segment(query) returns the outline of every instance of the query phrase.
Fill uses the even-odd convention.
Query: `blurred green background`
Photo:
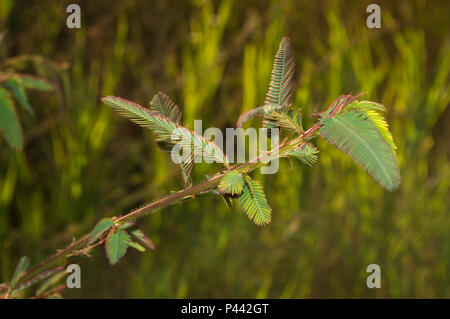
[[[112,94],[146,105],[159,89],[166,93],[183,108],[185,126],[193,127],[193,119],[203,119],[204,127],[233,127],[240,113],[263,102],[270,77],[273,58],[282,36],[290,36],[296,52],[297,85],[292,105],[302,107],[307,127],[314,123],[309,115],[327,107],[339,94],[365,92],[365,98],[383,103],[388,109],[387,116],[397,147],[403,182],[398,190],[388,193],[348,157],[319,139],[320,160],[311,168],[281,160],[279,174],[256,177],[262,180],[273,211],[273,222],[262,229],[252,224],[238,206],[228,210],[220,198],[202,198],[159,211],[140,222],[158,248],[143,254],[131,250],[117,266],[110,267],[102,250],[95,251],[93,258],[82,264],[82,289],[66,290],[64,297],[132,297],[143,298],[246,297],[250,298],[369,297],[450,297],[450,145],[449,110],[450,33],[448,1],[377,1],[382,11],[382,29],[366,28],[366,6],[374,1],[105,1],[81,1],[82,29],[66,28],[66,6],[74,1],[0,1],[0,29],[8,31],[0,47],[0,61],[19,55],[39,55],[46,58],[40,63],[22,61],[21,70],[47,77],[58,87],[55,92],[29,92],[35,115],[19,112],[26,142],[22,153],[9,148],[3,138],[0,142],[0,283],[9,279],[20,256],[28,255],[35,264],[91,229],[101,217],[119,214],[184,187],[177,166],[156,147],[151,132],[137,127],[100,102],[101,96]],[[381,265],[381,289],[366,288],[366,266],[372,263]],[[194,181],[202,181],[204,174],[214,172],[214,168],[199,166],[194,169]]]

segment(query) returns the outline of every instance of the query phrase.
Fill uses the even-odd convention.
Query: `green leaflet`
[[[369,118],[377,127],[384,139],[388,142],[392,149],[395,155],[397,146],[395,144],[391,133],[390,133],[388,124],[385,119],[379,112],[385,112],[386,108],[381,104],[375,102],[369,101],[356,101],[349,104],[345,109],[356,109],[365,112]]]
[[[290,99],[293,91],[295,66],[294,52],[289,37],[284,37],[281,42],[278,50],[275,56],[271,75],[271,79],[265,101],[263,105],[247,111],[240,116],[236,123],[237,128],[242,127],[246,121],[250,120],[256,117],[264,116],[265,117],[273,111],[283,112],[290,104]],[[265,127],[270,128],[269,121]]]
[[[253,221],[256,225],[261,226],[271,223],[271,209],[266,198],[263,188],[260,182],[252,179],[246,175],[246,181],[242,195],[238,199],[240,205],[249,218],[249,219]]]
[[[118,230],[108,237],[105,247],[107,256],[110,264],[115,265],[119,260],[122,257],[126,254],[127,249],[130,242],[130,237],[126,231],[122,230]]]
[[[88,244],[92,244],[114,225],[114,221],[113,220],[108,218],[109,219],[104,219],[102,220],[96,225],[91,233],[90,238]]]
[[[145,252],[146,251],[145,247],[144,247],[138,243],[136,242],[130,241],[128,244],[128,246],[133,248],[141,252]]]
[[[53,85],[48,81],[44,79],[34,76],[29,75],[15,74],[14,77],[20,80],[21,84],[27,89],[33,89],[43,91],[49,91],[54,89]]]
[[[236,171],[232,170],[232,171],[227,172],[223,178],[222,179],[218,186],[219,191],[223,194],[227,194],[232,195],[232,196],[241,194],[243,190],[244,184],[244,180],[241,174],[240,174]]]
[[[157,142],[177,143],[186,148],[192,148],[197,152],[201,151],[205,159],[211,159],[224,164],[228,169],[229,165],[228,160],[224,153],[215,143],[176,123],[169,118],[151,111],[133,102],[118,97],[110,96],[102,98],[103,102],[111,106],[120,114],[128,118],[135,123],[143,127],[151,129],[155,133]],[[174,134],[175,140],[171,139]]]
[[[399,186],[401,180],[396,157],[389,144],[386,142],[376,126],[363,111],[351,110],[333,117],[323,118],[320,122],[320,133],[329,143],[334,145],[351,157],[366,170],[384,187],[389,190],[392,190]]]
[[[47,291],[50,291],[52,287],[53,286],[65,276],[68,274],[65,272],[59,272],[47,278],[37,289],[35,295],[38,296]]]
[[[14,272],[11,282],[11,288],[14,288],[20,279],[27,269],[29,265],[29,258],[25,256],[22,256],[17,265]]]
[[[395,155],[396,154],[396,150],[397,148],[395,144],[391,133],[390,133],[388,124],[385,119],[381,114],[376,111],[371,110],[367,110],[366,113],[370,120],[374,123],[385,140],[390,146]]]
[[[23,143],[22,131],[20,125],[13,103],[7,90],[0,88],[0,130],[8,143],[12,147],[18,150],[22,149]]]
[[[181,123],[182,114],[177,105],[172,101],[171,101],[169,97],[162,92],[158,92],[153,98],[150,103],[151,107],[150,108],[154,113],[163,115],[169,118],[176,123]]]
[[[295,132],[299,134],[303,134],[303,129],[301,121],[300,109],[294,116],[290,116],[289,114],[283,113],[276,111],[271,112],[271,113],[266,115],[264,121],[264,127],[268,128],[277,127],[284,129],[288,131]]]
[[[375,102],[362,100],[364,101],[354,101],[349,104],[345,107],[346,110],[351,109],[358,109],[364,111],[370,110],[374,110],[382,112],[386,112],[386,108],[382,104]]]
[[[187,162],[183,161],[180,163],[180,167],[182,175],[183,180],[185,184],[185,187],[188,187],[192,185],[192,181],[191,174],[193,168],[194,154],[195,153],[192,153],[190,158]]]
[[[155,246],[151,240],[151,239],[146,236],[140,229],[135,229],[137,230],[133,230],[131,233],[139,242],[143,244],[147,247],[153,250],[155,249]]]
[[[153,113],[162,115],[168,118],[174,122],[180,125],[182,115],[177,105],[173,102],[172,102],[168,96],[161,92],[158,92],[153,98],[150,104],[150,109]],[[157,142],[159,148],[165,152],[171,152],[173,145],[170,141],[166,142],[159,141],[161,142]]]
[[[295,64],[294,53],[289,37],[284,37],[281,42],[274,61],[269,89],[266,97],[265,104],[274,104],[282,106],[287,106],[290,104],[290,100],[294,84],[294,78]]]
[[[118,97],[110,96],[102,98],[103,102],[113,107],[121,115],[128,118],[133,122],[143,127],[151,129],[155,133],[156,141],[169,142],[177,142],[171,140],[172,132],[178,128],[177,124],[168,118],[159,114],[157,114],[133,102]]]
[[[311,166],[317,161],[318,156],[316,155],[318,152],[317,148],[315,147],[310,143],[307,143],[297,148],[290,151],[287,155],[292,156],[298,159],[304,163],[305,164]]]
[[[21,79],[15,78],[10,78],[5,81],[5,83],[10,89],[24,109],[33,114],[34,112],[31,106],[28,101],[28,99],[26,95],[25,89],[20,80]]]
[[[24,282],[19,285],[11,292],[11,296],[14,296],[31,286],[35,284],[60,272],[64,271],[64,267],[61,266],[41,273],[35,277],[29,280]]]

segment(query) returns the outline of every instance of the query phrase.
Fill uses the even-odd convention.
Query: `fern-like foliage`
[[[29,263],[29,258],[25,256],[22,256],[17,265],[14,272],[13,276],[11,280],[11,288],[14,288],[25,272],[29,266],[30,262]]]
[[[153,98],[150,104],[151,105],[150,109],[156,114],[160,114],[169,118],[176,123],[181,124],[182,114],[177,105],[172,101],[170,99],[167,95],[162,92],[158,92]]]
[[[234,170],[227,172],[221,181],[218,186],[218,188],[221,194],[227,194],[233,196],[239,195],[242,193],[244,186],[244,180],[241,174]]]
[[[294,157],[302,162],[307,165],[311,166],[316,162],[318,158],[317,154],[318,152],[317,148],[310,143],[305,143],[294,149],[289,152],[288,155]]]
[[[117,263],[121,257],[125,255],[128,247],[131,240],[129,235],[126,231],[119,229],[110,234],[106,242],[105,248],[108,259],[111,265],[113,265]]]
[[[135,123],[143,127],[151,129],[155,134],[157,142],[162,142],[174,144],[179,142],[185,150],[191,148],[197,152],[201,151],[205,159],[209,159],[223,164],[229,169],[229,163],[227,158],[221,149],[213,142],[178,124],[168,117],[158,114],[135,103],[118,97],[110,96],[102,98],[103,102],[111,106],[120,114],[128,118]],[[171,138],[175,135],[175,139]]]
[[[95,226],[90,235],[90,240],[89,238],[88,244],[92,244],[104,234],[114,225],[114,221],[109,218],[107,218],[102,220]]]
[[[288,37],[284,37],[281,42],[277,53],[274,60],[273,68],[268,92],[266,96],[265,104],[271,104],[283,106],[289,106],[294,84],[294,76],[295,66],[294,51],[290,40]]]
[[[238,199],[240,205],[246,214],[256,225],[261,226],[271,223],[271,209],[269,205],[261,183],[259,181],[253,180],[248,176],[245,176],[245,183],[242,195]]]
[[[14,289],[12,290],[11,295],[13,297],[17,295],[26,289],[58,273],[62,272],[65,268],[63,266],[48,270],[43,272],[31,279],[21,283]]]
[[[271,79],[265,101],[263,105],[247,111],[240,116],[237,121],[236,127],[242,127],[246,121],[259,117],[265,117],[274,111],[282,112],[288,109],[290,105],[290,101],[294,86],[294,80],[295,64],[294,51],[290,40],[288,37],[284,37],[281,42],[278,50],[275,56],[271,75]],[[266,122],[264,127],[270,128],[270,122]]]
[[[303,133],[302,121],[301,119],[300,110],[293,116],[289,114],[276,111],[274,111],[266,115],[264,121],[264,126],[267,128],[278,127],[287,131],[292,132],[299,134]]]
[[[361,111],[365,113],[369,118],[377,127],[383,137],[390,146],[395,155],[396,152],[396,146],[393,139],[392,135],[389,130],[389,126],[387,122],[380,112],[384,112],[386,111],[385,107],[381,104],[375,102],[369,101],[356,101],[349,104],[345,109],[356,109]]]
[[[391,147],[385,140],[374,123],[369,118],[366,113],[356,110],[350,110],[333,117],[325,117],[320,122],[320,133],[327,141],[342,150],[366,170],[383,186],[389,190],[395,189],[400,183],[400,175],[396,157]]]
[[[133,236],[141,243],[147,247],[153,250],[155,249],[155,246],[151,239],[144,234],[142,230],[138,229],[134,229],[136,230],[131,231],[132,236]]]

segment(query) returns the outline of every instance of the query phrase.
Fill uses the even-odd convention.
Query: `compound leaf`
[[[133,248],[141,252],[145,252],[146,251],[145,247],[144,247],[138,243],[136,242],[130,241],[128,244],[128,246]]]
[[[244,184],[244,180],[241,174],[234,170],[227,172],[223,178],[222,179],[218,186],[219,191],[223,194],[228,194],[233,196],[241,194],[243,190]]]
[[[289,37],[284,37],[281,42],[279,48],[275,57],[268,92],[266,96],[265,104],[274,104],[282,106],[289,106],[294,84],[294,77],[295,65],[294,52]]]
[[[153,250],[155,249],[155,246],[151,239],[146,236],[140,229],[135,229],[137,230],[133,230],[131,233],[137,240],[149,248]]]
[[[127,249],[130,242],[130,237],[126,231],[122,230],[118,230],[109,236],[106,242],[105,248],[108,259],[111,265],[115,265],[120,259],[122,257],[126,254]]]
[[[271,219],[271,209],[266,198],[263,188],[261,183],[246,176],[245,184],[244,189],[242,195],[238,199],[240,205],[246,214],[256,225],[261,226],[265,225],[270,223]]]
[[[339,115],[323,118],[320,122],[320,133],[327,141],[342,150],[370,174],[384,187],[389,190],[397,188],[401,180],[396,157],[390,145],[385,140],[374,123],[369,118],[366,113],[356,110],[350,110]]]
[[[269,128],[276,127],[300,134],[304,133],[303,132],[300,113],[297,113],[293,118],[289,114],[276,111],[274,111],[265,116],[264,123],[264,127]]]
[[[179,144],[185,149],[193,149],[195,154],[202,153],[204,158],[210,160],[214,160],[217,162],[222,163],[228,168],[229,164],[226,156],[217,144],[178,124],[169,118],[160,114],[158,114],[135,103],[115,96],[109,96],[102,98],[103,102],[111,106],[120,114],[128,118],[135,123],[143,127],[151,129],[155,133],[157,142],[163,142],[175,144]]]
[[[25,256],[22,256],[17,265],[14,272],[11,282],[11,287],[14,288],[20,279],[27,269],[30,263],[29,260],[29,258]]]
[[[396,151],[396,146],[393,139],[392,135],[389,130],[389,126],[384,117],[379,112],[385,112],[386,108],[381,104],[375,102],[369,101],[356,101],[349,104],[345,109],[356,109],[364,112],[368,117],[376,126],[383,137],[389,144],[393,151],[395,155]]]
[[[182,118],[182,114],[177,105],[172,101],[171,101],[169,97],[162,92],[158,92],[153,98],[150,103],[151,107],[150,108],[154,113],[163,115],[169,118],[176,123],[180,123]]]
[[[303,162],[305,164],[311,166],[317,161],[318,156],[316,155],[318,152],[317,148],[315,147],[310,143],[306,143],[295,149],[294,149],[287,154],[290,156],[292,156]]]
[[[91,233],[90,238],[88,244],[92,244],[94,242],[99,238],[114,225],[114,221],[113,220],[108,218],[109,219],[104,219],[102,220],[96,225]]]

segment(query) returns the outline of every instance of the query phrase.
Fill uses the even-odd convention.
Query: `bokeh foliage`
[[[57,64],[69,66],[63,74],[44,66],[36,71],[58,86],[55,94],[28,93],[36,115],[20,114],[24,135],[24,152],[15,152],[0,141],[0,282],[9,279],[20,256],[29,254],[34,264],[88,230],[102,217],[121,213],[183,187],[177,166],[156,148],[152,134],[115,115],[110,108],[100,103],[100,97],[112,94],[146,105],[158,90],[164,91],[184,110],[184,125],[192,128],[194,119],[203,119],[204,126],[232,127],[241,112],[262,104],[269,81],[273,58],[281,38],[288,34],[296,51],[297,88],[292,103],[302,108],[306,128],[313,122],[309,114],[325,109],[339,94],[365,92],[364,98],[384,103],[396,146],[403,181],[396,192],[387,192],[341,152],[319,140],[320,158],[311,168],[281,160],[279,174],[260,177],[273,210],[271,224],[259,229],[238,208],[228,209],[221,200],[211,196],[164,209],[144,219],[141,226],[156,244],[156,250],[142,254],[132,252],[112,268],[101,252],[82,265],[82,289],[67,290],[66,297],[252,297],[299,298],[310,297],[450,297],[450,221],[449,100],[450,45],[447,1],[378,1],[382,9],[382,29],[370,30],[365,27],[366,1],[80,1],[83,28],[70,30],[65,26],[66,7],[71,1],[44,1],[34,2],[1,0],[1,28],[8,31],[0,50],[0,58],[36,53]],[[367,264],[378,263],[382,270],[382,289],[370,290],[365,286]],[[194,180],[200,181],[209,170],[202,166],[194,168]],[[32,62],[22,63],[23,72],[36,70]]]

